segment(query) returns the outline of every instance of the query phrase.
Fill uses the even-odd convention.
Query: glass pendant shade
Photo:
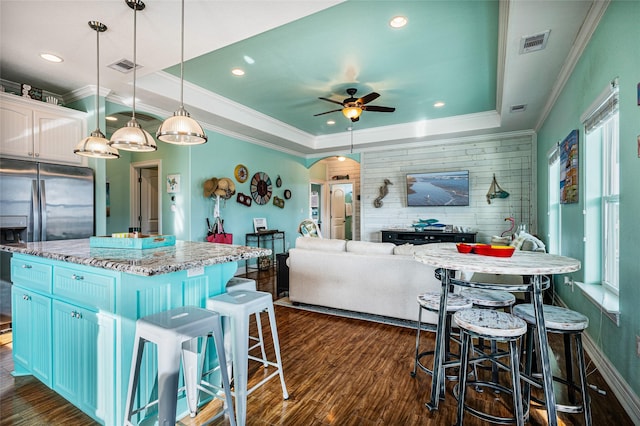
[[[74,150],[75,154],[82,156],[94,158],[111,159],[115,159],[121,157],[116,149],[112,147],[107,143],[109,142],[98,128],[92,132],[90,136],[86,137],[77,144]]]
[[[109,144],[112,147],[128,151],[145,152],[151,152],[157,150],[157,146],[153,137],[151,134],[142,128],[135,118],[131,118],[125,126],[115,131],[112,135]]]
[[[186,146],[203,144],[207,142],[207,136],[203,129],[197,121],[190,117],[190,114],[184,109],[184,10],[184,0],[181,1],[181,50],[180,73],[180,106],[178,110],[174,112],[173,116],[166,119],[159,128],[156,134],[157,138],[162,141],[167,143]]]
[[[166,119],[161,125],[156,134],[159,140],[167,143],[181,145],[195,145],[207,143],[207,137],[203,129],[196,120],[192,119],[182,105],[172,116]]]
[[[126,0],[127,5],[134,11],[133,50],[133,94],[132,117],[125,126],[115,131],[112,135],[109,144],[113,147],[127,151],[146,152],[157,151],[157,146],[152,136],[140,126],[135,117],[136,87],[136,70],[138,66],[136,61],[137,53],[136,43],[137,33],[137,11],[144,10],[145,4],[140,0]]]
[[[89,21],[88,24],[96,33],[97,37],[97,87],[95,111],[96,117],[96,129],[90,135],[79,142],[74,149],[74,153],[81,156],[104,159],[118,159],[120,156],[117,150],[109,145],[109,142],[99,128],[99,68],[99,34],[107,30],[107,26],[98,21]]]

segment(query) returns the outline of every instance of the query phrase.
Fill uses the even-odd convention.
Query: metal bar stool
[[[543,312],[547,332],[562,334],[564,340],[565,362],[565,379],[554,376],[553,380],[566,386],[569,400],[569,404],[556,403],[557,411],[569,413],[584,413],[585,424],[589,426],[592,424],[584,355],[582,340],[582,333],[588,326],[589,322],[588,317],[578,312],[566,308],[550,305],[543,305]],[[513,313],[527,322],[529,326],[526,342],[525,375],[527,379],[524,386],[524,400],[527,405],[532,401],[544,406],[543,402],[531,396],[531,385],[541,388],[542,384],[532,379],[533,337],[536,330],[535,324],[534,309],[533,304],[521,304],[514,307]],[[575,342],[575,353],[577,358],[580,381],[580,387],[575,383],[573,372],[573,355],[571,341],[573,335]],[[581,402],[577,403],[575,397],[575,390],[580,390]]]
[[[260,347],[261,353],[264,367],[267,368],[268,366],[266,353],[264,347],[264,343],[262,327],[261,323],[260,312],[256,312],[255,315],[258,337],[249,335],[249,341],[257,342],[248,348],[249,353],[254,349]],[[226,283],[226,292],[230,293],[236,291],[243,290],[256,291],[257,289],[256,281],[252,279],[237,277],[233,277]],[[231,335],[225,331],[229,329],[229,317],[222,317],[222,322],[225,347],[225,351],[230,354],[231,348]],[[232,376],[231,364],[232,360],[227,357],[229,376]]]
[[[207,309],[217,312],[221,315],[229,317],[231,321],[231,328],[234,390],[231,395],[235,396],[236,418],[239,426],[244,426],[246,421],[246,412],[247,396],[270,379],[279,374],[284,399],[288,399],[289,395],[285,384],[280,353],[280,349],[272,297],[270,293],[258,291],[239,290],[209,298],[206,303]],[[276,360],[275,363],[266,359],[257,358],[248,354],[249,319],[251,315],[265,311],[266,310],[268,314]],[[276,368],[273,372],[249,389],[247,389],[248,375],[248,363],[249,359],[264,363]],[[211,386],[207,381],[202,380],[200,385]]]
[[[508,291],[496,290],[487,290],[475,288],[465,288],[459,293],[468,299],[473,303],[473,307],[484,309],[501,309],[507,312],[511,312],[511,308],[515,303],[516,299],[514,295]],[[497,383],[498,381],[498,367],[496,363],[491,363],[492,375],[492,380]],[[493,340],[490,347],[491,354],[498,355],[497,341]],[[473,348],[483,351],[485,350],[484,341],[480,338],[477,345]],[[474,370],[477,379],[477,369],[480,365],[474,364]],[[502,353],[506,355],[503,351]]]
[[[521,319],[511,314],[495,310],[473,308],[459,311],[453,315],[453,320],[459,326],[462,341],[459,382],[458,387],[457,425],[462,425],[465,411],[484,420],[495,423],[515,423],[520,426],[524,424],[525,416],[522,401],[522,394],[519,371],[520,367],[517,340],[527,333],[527,324]],[[486,382],[477,380],[468,381],[466,372],[470,362],[470,350],[472,337],[481,338],[493,341],[508,342],[509,346],[510,365],[506,366],[496,359],[491,360],[511,372],[511,389],[494,382]],[[467,387],[487,387],[513,394],[514,418],[501,417],[484,412],[466,404]],[[486,359],[483,355],[480,359]]]
[[[174,425],[176,421],[176,413],[181,357],[182,361],[188,406],[191,417],[194,417],[197,411],[198,393],[197,385],[199,380],[198,371],[198,337],[204,337],[205,341],[202,346],[202,359],[206,350],[208,334],[212,333],[220,366],[226,364],[219,313],[191,306],[186,306],[144,317],[137,320],[133,353],[126,404],[124,424],[131,425],[132,416],[158,404],[158,425]],[[134,402],[139,380],[139,375],[145,344],[148,342],[157,345],[157,364],[158,400],[152,401],[142,407],[134,409]],[[229,381],[226,369],[220,369],[226,404],[221,414],[228,414],[231,426],[235,424]]]
[[[426,356],[431,356],[435,353],[433,350],[420,352],[420,339],[422,327],[422,320],[423,310],[434,312],[438,312],[440,307],[440,300],[441,296],[439,292],[427,292],[417,296],[417,300],[419,308],[414,365],[411,376],[415,378],[418,368],[425,372],[433,377],[433,371],[421,362],[421,359]],[[444,368],[454,367],[458,365],[457,360],[459,356],[450,352],[450,342],[452,338],[451,327],[451,316],[456,312],[462,309],[468,309],[472,307],[471,301],[457,293],[450,293],[447,298],[445,334],[446,333],[445,341],[446,343]],[[445,384],[443,379],[441,387],[441,398],[444,398],[444,392]],[[447,379],[456,380],[458,376],[448,376]],[[435,329],[431,329],[428,331],[435,331]]]

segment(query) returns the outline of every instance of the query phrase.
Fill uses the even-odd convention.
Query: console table
[[[439,231],[435,230],[424,231],[402,230],[382,230],[382,242],[390,242],[399,245],[410,243],[415,245],[445,242],[459,242],[474,243],[476,238],[476,233],[463,233]]]
[[[272,253],[268,256],[262,256],[256,259],[256,265],[251,265],[249,260],[246,261],[246,270],[252,269],[265,270],[270,268],[275,265],[276,254],[285,252],[285,232],[276,230],[268,230],[254,233],[247,233],[245,239],[245,245],[250,247],[265,248],[270,248]],[[262,264],[263,260],[265,257],[269,259],[268,265]],[[277,252],[276,248],[280,248]]]

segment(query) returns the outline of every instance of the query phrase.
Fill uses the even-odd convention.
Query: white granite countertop
[[[270,255],[273,251],[264,248],[219,244],[204,242],[176,241],[176,245],[143,250],[131,249],[93,248],[89,246],[89,239],[55,241],[0,245],[0,251],[32,255],[50,259],[145,276],[157,275],[223,263],[232,262]]]
[[[573,272],[582,268],[579,260],[567,257],[538,252],[516,250],[512,257],[497,257],[480,255],[472,253],[458,253],[455,243],[436,243],[421,246],[419,251],[413,257],[418,261],[433,266],[453,270],[497,274],[520,275],[534,275],[557,274]]]

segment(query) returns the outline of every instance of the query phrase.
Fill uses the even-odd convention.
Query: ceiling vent
[[[108,67],[113,69],[122,73],[128,73],[133,70],[134,66],[134,62],[127,59],[122,59],[118,61],[109,65],[108,66]],[[138,69],[142,67],[138,63],[137,67]]]
[[[518,105],[512,105],[510,108],[510,112],[514,113],[517,112],[522,112],[526,110],[526,104],[520,104]]]
[[[550,31],[550,30],[545,31],[545,32],[529,36],[525,36],[521,38],[520,49],[520,54],[523,54],[541,50],[546,47]]]

